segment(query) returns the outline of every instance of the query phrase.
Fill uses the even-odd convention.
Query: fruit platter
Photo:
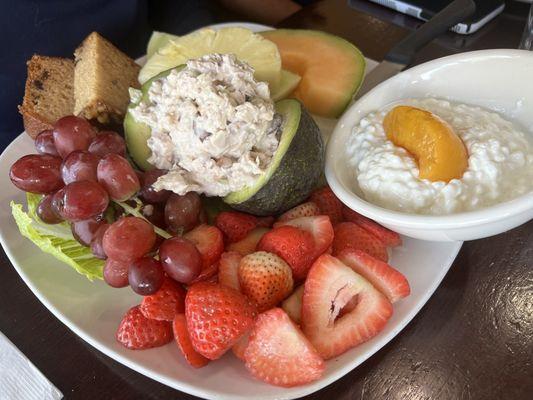
[[[71,87],[58,88],[38,74],[55,60],[31,58],[22,111],[26,129],[2,154],[2,199],[0,235],[3,246],[14,267],[41,302],[75,333],[103,353],[145,375],[184,392],[211,399],[286,399],[300,397],[325,387],[358,366],[398,334],[425,304],[448,270],[461,246],[461,242],[439,243],[405,238],[342,204],[324,179],[324,155],[329,125],[334,124],[352,100],[371,62],[346,40],[321,32],[241,25],[202,29],[181,37],[155,32],[147,46],[147,56],[138,65],[95,32],[76,49],[72,66],[64,60],[55,67],[74,71]],[[43,118],[44,101],[50,93],[32,94],[40,86],[65,100]],[[314,59],[317,53],[330,63]]]

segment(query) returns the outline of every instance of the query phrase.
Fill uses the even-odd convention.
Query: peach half
[[[419,169],[419,178],[434,181],[443,181],[448,182],[454,178],[460,179],[468,165],[468,155],[465,145],[449,124],[431,112],[411,106],[396,106],[388,112],[384,119],[383,124],[387,138],[396,145],[404,148],[416,159]]]

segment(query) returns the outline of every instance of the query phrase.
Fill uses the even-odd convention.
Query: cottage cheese
[[[533,190],[533,147],[523,132],[516,126],[496,113],[477,107],[454,103],[439,99],[428,98],[402,100],[401,105],[409,105],[430,111],[449,123],[465,144],[469,154],[468,167],[461,179],[454,179],[447,183],[418,179],[418,164],[406,150],[393,144],[386,136],[382,124],[383,119],[389,110],[397,104],[393,104],[379,111],[370,113],[355,126],[347,144],[347,154],[355,172],[358,184],[367,200],[382,207],[403,212],[440,215],[478,209],[512,199]]]
[[[148,92],[149,102],[142,103],[132,110],[133,118],[151,127],[151,136],[147,142],[152,154],[148,161],[156,167],[169,171],[154,183],[154,189],[167,189],[181,195],[193,191],[213,196],[224,196],[251,184],[264,172],[279,144],[280,118],[276,116],[267,83],[254,81],[254,70],[247,64],[238,60],[232,55],[211,54],[195,60],[188,61],[186,67],[179,71],[174,70],[166,77],[153,82]]]

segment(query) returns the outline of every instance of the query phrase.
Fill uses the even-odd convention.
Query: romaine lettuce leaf
[[[23,206],[12,201],[11,203],[12,214],[22,235],[30,240],[43,251],[52,255],[61,261],[73,267],[76,271],[85,276],[90,280],[103,278],[102,274],[104,261],[96,258],[92,254],[90,248],[83,246],[76,241],[72,235],[71,230],[68,224],[64,223],[53,225],[46,224],[39,219],[36,213],[37,206],[40,200],[41,196],[35,194],[27,193],[27,212],[23,211]]]

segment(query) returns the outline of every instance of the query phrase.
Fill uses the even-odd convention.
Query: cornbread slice
[[[51,129],[56,120],[64,116],[72,114],[74,110],[74,63],[71,59],[33,55],[27,64],[27,77],[23,102],[18,111],[23,115],[24,128],[33,139],[42,131],[46,129]]]
[[[99,122],[104,124],[112,122],[120,123],[124,117],[129,100],[128,87],[139,88],[137,78],[140,67],[130,58],[119,50],[111,43],[96,32],[92,32],[75,51],[74,95],[75,99],[74,113],[89,119],[95,119]]]

